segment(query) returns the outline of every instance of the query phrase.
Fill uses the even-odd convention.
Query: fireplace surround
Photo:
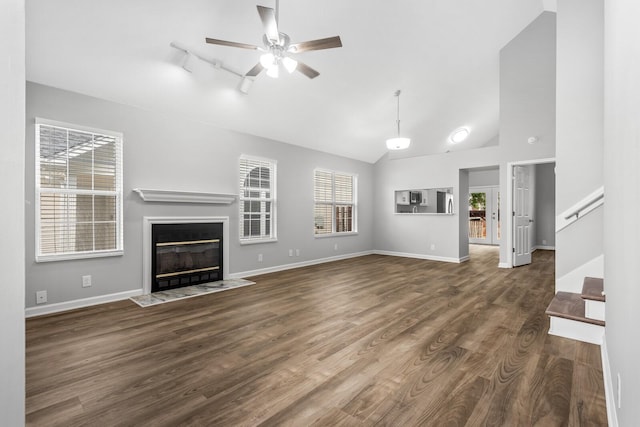
[[[143,293],[148,294],[156,291],[211,282],[228,278],[228,231],[228,217],[143,217]]]

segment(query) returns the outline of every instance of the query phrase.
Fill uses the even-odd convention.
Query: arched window
[[[240,208],[239,217],[240,239],[242,243],[272,240],[276,239],[275,228],[275,183],[276,165],[275,161],[251,158],[242,156],[240,160],[240,199],[239,204]]]

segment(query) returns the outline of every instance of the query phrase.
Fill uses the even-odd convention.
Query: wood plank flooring
[[[535,251],[532,265],[511,269],[498,269],[498,249],[473,245],[469,262],[458,264],[374,255],[253,277],[257,285],[146,308],[124,301],[27,320],[27,424],[33,426],[367,426],[376,425],[399,426],[598,426],[607,424],[599,347],[549,335],[545,308],[554,295],[554,252]]]

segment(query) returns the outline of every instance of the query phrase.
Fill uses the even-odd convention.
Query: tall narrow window
[[[314,172],[314,231],[316,235],[326,235],[356,232],[356,209],[357,205],[356,188],[357,177],[355,175],[325,170],[317,169]]]
[[[276,196],[276,162],[272,160],[252,158],[243,155],[240,159],[240,198],[239,202],[240,210],[239,216],[240,220],[240,243],[255,243],[276,240],[275,214]]]
[[[37,236],[36,261],[46,261],[102,256],[121,255],[123,248],[122,213],[122,133],[94,130],[78,126],[38,119],[36,125],[36,228]]]

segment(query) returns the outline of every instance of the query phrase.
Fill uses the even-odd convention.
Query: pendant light
[[[407,149],[410,144],[410,138],[402,137],[400,135],[400,98],[401,90],[397,90],[395,93],[397,100],[397,136],[386,140],[387,149],[392,150],[400,150]]]

